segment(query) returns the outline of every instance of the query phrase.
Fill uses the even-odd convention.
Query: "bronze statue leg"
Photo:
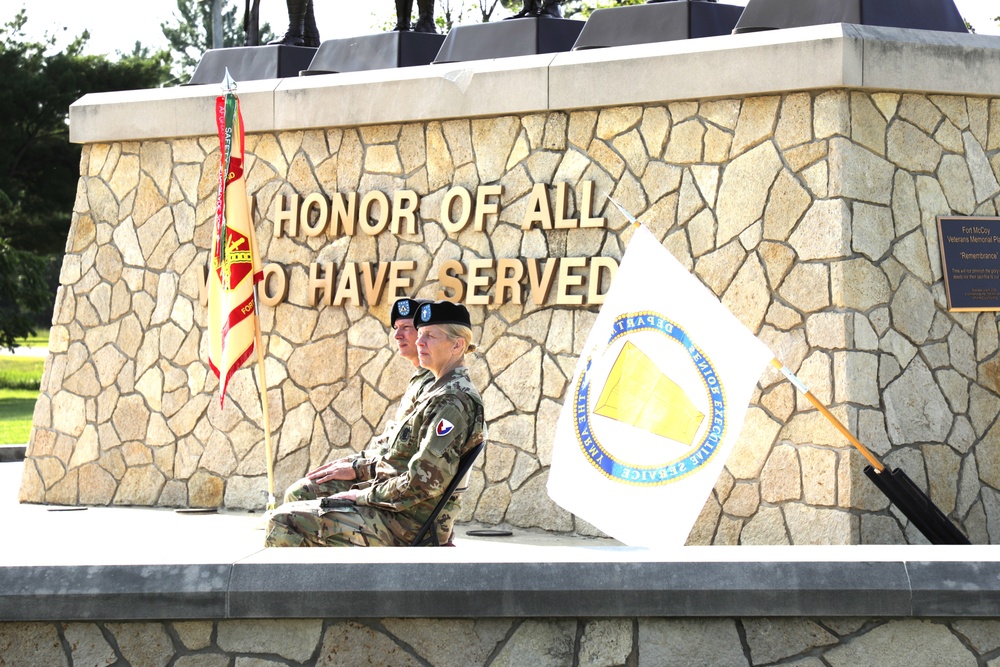
[[[434,20],[434,0],[417,0],[418,6],[418,20],[414,28],[414,32],[433,33],[437,33],[436,26]]]
[[[524,0],[522,10],[507,19],[513,19],[529,17],[533,17],[537,15],[538,11],[538,4],[539,0]]]
[[[304,32],[304,46],[319,48],[321,41],[320,36],[314,15],[313,0],[308,0],[308,4],[305,17]]]
[[[243,21],[245,35],[244,46],[259,46],[259,6],[260,0],[245,0],[245,6],[244,23]]]
[[[561,18],[562,16],[560,5],[562,0],[542,0],[541,5],[538,10],[537,15],[543,18]]]
[[[396,26],[393,30],[400,31],[409,31],[411,27],[412,0],[396,0],[397,22]]]
[[[310,8],[310,0],[286,0],[289,17],[289,27],[285,34],[280,38],[268,43],[272,45],[280,45],[305,46],[305,25],[307,12]]]

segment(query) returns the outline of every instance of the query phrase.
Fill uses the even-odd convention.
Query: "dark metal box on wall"
[[[322,43],[308,67],[301,73],[307,75],[338,72],[362,71],[426,65],[433,62],[445,40],[445,35],[407,31],[392,31],[348,38],[327,40]]]
[[[308,67],[316,52],[316,48],[279,45],[236,47],[210,50],[205,53],[190,80],[189,85],[208,84],[217,84],[224,79],[227,68],[232,78],[238,82],[245,81],[295,77],[302,70]]]
[[[449,33],[434,62],[458,62],[570,51],[586,24],[582,21],[558,18],[526,18],[455,27]]]
[[[967,33],[964,21],[954,4],[953,0],[750,0],[734,31],[738,33],[836,23],[843,23]]]
[[[724,4],[700,0],[674,0],[596,10],[591,15],[573,48],[577,50],[662,42],[723,35],[727,35],[732,32],[744,10],[742,6]]]

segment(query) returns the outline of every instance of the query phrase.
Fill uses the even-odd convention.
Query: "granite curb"
[[[439,562],[413,563],[269,563],[0,567],[0,621],[207,619],[383,618],[640,617],[848,617],[980,618],[1000,616],[1000,563],[943,561],[851,562],[696,562]]]

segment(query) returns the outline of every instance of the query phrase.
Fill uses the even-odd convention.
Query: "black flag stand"
[[[955,526],[921,489],[900,469],[889,470],[859,441],[846,428],[826,407],[822,405],[802,382],[776,359],[772,363],[851,443],[871,464],[865,467],[864,473],[876,486],[932,544],[965,545],[971,544],[967,537]]]
[[[918,529],[933,544],[971,544],[968,539],[943,513],[919,487],[899,468],[891,470],[885,468],[881,471],[876,470],[873,466],[869,465],[864,468],[864,473],[882,492]]]

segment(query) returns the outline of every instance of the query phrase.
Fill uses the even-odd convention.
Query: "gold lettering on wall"
[[[498,299],[501,303],[506,302],[518,305],[522,304],[522,296],[521,281],[524,275],[524,265],[520,260],[504,258],[497,260],[497,279],[495,289]],[[510,300],[506,300],[506,294],[510,294]]]
[[[498,258],[472,258],[464,264],[458,260],[447,260],[441,264],[437,278],[440,286],[435,298],[475,305],[499,306],[525,303],[525,289],[535,305],[547,303],[554,287],[557,305],[602,304],[605,296],[601,285],[609,284],[618,266],[616,259],[605,257],[570,257],[566,258]],[[374,306],[412,293],[416,260],[394,260],[389,262],[347,262],[338,267],[335,263],[311,263],[308,268],[307,301],[309,306]],[[271,262],[263,268],[263,286],[259,289],[262,304],[273,307],[286,300],[289,292],[289,274],[286,268]],[[201,266],[203,277],[200,283],[201,304],[207,306],[207,267]]]
[[[274,263],[263,266],[263,276],[259,291],[262,304],[271,307],[275,306],[287,299],[288,291],[288,278],[283,267]]]
[[[490,305],[490,296],[487,292],[492,281],[488,272],[492,270],[494,265],[494,260],[477,258],[468,260],[469,277],[468,282],[468,293],[466,299],[466,303],[470,305]]]
[[[393,202],[393,211],[391,227],[391,232],[397,235],[402,233],[409,234],[417,234],[416,212],[419,202],[419,197],[413,190],[401,190],[394,193]],[[401,230],[402,222],[406,220],[406,227],[405,232]]]
[[[470,193],[464,188],[455,185],[446,193],[442,201],[440,213],[440,221],[446,232],[450,234],[456,234],[462,231],[471,219],[472,209],[472,201]]]
[[[416,260],[396,260],[391,262],[390,261],[388,290],[389,298],[394,300],[402,296],[408,296],[413,286],[413,277],[403,273],[412,272],[416,267]]]
[[[357,306],[361,306],[360,287],[356,263],[350,262],[343,267],[340,272],[340,278],[333,301],[333,305],[340,307],[346,304]]]
[[[546,302],[550,291],[557,262],[553,259],[546,261],[543,269],[539,273],[539,264],[541,260],[533,258],[527,260],[527,267],[529,279],[529,283],[534,304],[540,305]]]
[[[392,197],[378,190],[366,192],[358,203],[358,192],[335,193],[331,196],[320,193],[310,193],[303,198],[298,194],[279,194],[275,197],[272,214],[275,238],[297,236],[300,229],[310,238],[325,233],[330,236],[354,236],[359,227],[362,233],[373,236],[388,230],[397,235],[417,235],[417,215],[420,199],[414,190],[405,189],[392,192]],[[594,216],[594,181],[582,181],[575,192],[566,181],[550,186],[542,182],[533,185],[520,229],[564,230],[605,227],[607,219]],[[463,186],[453,186],[444,195],[440,203],[439,222],[448,234],[457,234],[465,230],[471,221],[473,230],[485,233],[489,217],[499,217],[503,188],[500,184],[478,185],[474,195]],[[578,217],[568,215],[575,201]]]
[[[418,220],[421,199],[414,190],[354,192],[277,194],[272,209],[273,237],[351,237],[357,234],[374,237],[387,232],[399,236],[415,236],[421,233],[419,225],[438,225],[451,237],[469,231],[486,233],[500,223],[503,187],[497,183],[477,186],[474,192],[456,184],[442,195],[438,220]],[[617,260],[607,257],[492,258],[474,257],[461,261],[455,258],[441,263],[436,277],[439,287],[436,298],[486,306],[521,305],[529,298],[534,305],[549,303],[554,294],[555,304],[568,306],[603,303],[605,290],[618,267]],[[371,306],[413,293],[416,260],[395,260],[383,262],[314,262],[309,265],[305,290],[308,306]],[[607,227],[607,219],[596,215],[594,181],[581,181],[575,187],[566,182],[533,184],[520,225],[521,230],[564,231]],[[264,281],[260,289],[262,305],[275,306],[288,298],[290,282],[305,277],[275,263],[264,266]],[[206,302],[206,290],[202,284],[202,303]]]
[[[594,181],[583,181],[580,185],[579,199],[580,223],[580,228],[601,228],[606,226],[606,219],[603,217],[593,217],[593,193]]]
[[[465,273],[465,267],[457,260],[448,260],[441,265],[438,278],[441,288],[437,293],[436,298],[439,300],[450,300],[458,302],[464,301],[465,295],[465,284],[459,277]]]
[[[279,238],[285,235],[293,237],[298,235],[299,203],[299,194],[294,194],[287,196],[283,194],[279,194],[275,199],[273,215],[274,233],[274,238]]]
[[[303,230],[306,236],[313,237],[320,235],[324,232],[329,222],[329,203],[325,196],[314,193],[307,196],[303,201],[299,218],[301,222]],[[315,208],[316,215],[312,216],[313,208]]]
[[[485,185],[477,188],[475,211],[474,229],[480,232],[484,231],[486,218],[487,215],[499,215],[500,207],[499,201],[489,201],[488,197],[501,197],[503,189],[501,185]]]
[[[526,213],[522,221],[521,229],[525,231],[529,230],[536,225],[540,225],[542,230],[552,230],[552,224],[551,213],[548,203],[548,191],[545,183],[536,183],[533,187],[529,199]]]
[[[609,287],[614,277],[618,267],[618,263],[615,259],[608,257],[592,257],[590,260],[590,274],[588,280],[588,288],[587,303],[599,305],[604,303],[606,292],[601,292],[600,288],[602,284],[602,276],[607,274],[607,283]]]
[[[333,296],[333,282],[335,274],[335,265],[331,263],[321,265],[317,263],[311,263],[309,267],[308,303],[311,307],[316,305],[320,294],[323,294],[323,303],[328,306],[331,305]]]
[[[353,236],[355,232],[357,217],[357,192],[348,193],[346,201],[344,194],[340,193],[335,194],[332,200],[333,225],[330,233],[334,236]]]
[[[556,305],[579,305],[583,303],[583,296],[579,294],[574,294],[569,291],[571,287],[583,285],[584,281],[583,276],[571,272],[575,268],[581,268],[586,266],[587,262],[586,258],[575,257],[573,258],[562,258],[559,262],[559,269],[558,286],[556,296]]]

